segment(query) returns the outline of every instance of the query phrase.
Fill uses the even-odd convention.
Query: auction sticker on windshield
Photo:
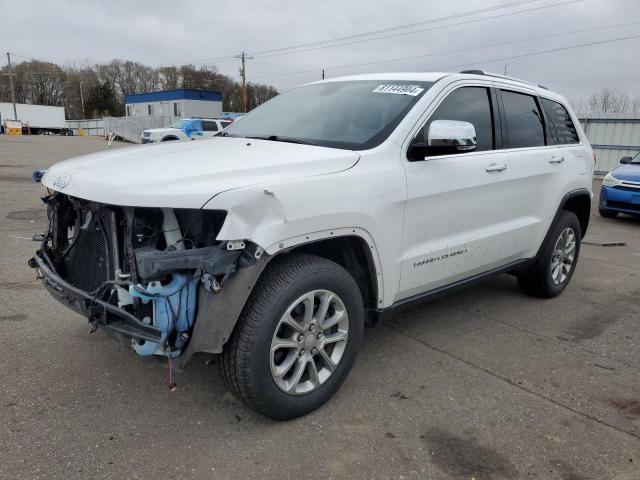
[[[371,93],[385,93],[405,95],[416,96],[420,94],[425,89],[415,85],[378,85]]]

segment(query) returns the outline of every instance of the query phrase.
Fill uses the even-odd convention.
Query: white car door
[[[521,256],[509,243],[518,229],[516,212],[513,207],[513,198],[518,194],[509,176],[509,153],[499,149],[502,141],[496,96],[490,82],[480,82],[476,84],[459,83],[446,89],[435,101],[437,106],[422,128],[427,130],[432,120],[453,120],[470,122],[476,128],[477,148],[470,152],[426,156],[424,160],[412,161],[404,159],[408,195],[405,212],[402,255],[402,271],[397,300],[405,299],[505,265]]]
[[[545,236],[563,194],[563,186],[566,185],[565,173],[567,152],[562,152],[550,139],[549,133],[545,126],[545,118],[541,106],[541,100],[534,92],[524,87],[504,86],[497,84],[500,103],[503,128],[503,146],[508,154],[510,183],[515,193],[510,200],[510,206],[517,229],[511,235],[511,242],[507,248],[512,252],[518,252],[524,257],[534,257]]]

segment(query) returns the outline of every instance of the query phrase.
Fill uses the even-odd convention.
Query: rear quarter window
[[[580,140],[575,126],[567,110],[562,104],[545,98],[541,98],[541,103],[546,115],[549,135],[549,144],[553,145],[570,144],[578,144]]]

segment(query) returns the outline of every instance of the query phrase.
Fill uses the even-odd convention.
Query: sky
[[[221,73],[238,77],[239,60],[233,57],[243,51],[255,58],[247,60],[247,81],[271,84],[281,90],[319,79],[324,68],[326,78],[360,73],[402,71],[458,71],[464,69],[482,69],[541,83],[575,101],[606,88],[640,97],[640,0],[310,0],[181,1],[160,0],[57,1],[0,0],[0,52],[11,51],[15,63],[32,57],[61,64],[107,62],[115,58],[133,60],[155,66],[191,63],[215,65]],[[576,48],[567,48],[586,43],[592,44]]]

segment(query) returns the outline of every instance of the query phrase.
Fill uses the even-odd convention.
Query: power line
[[[43,61],[30,57],[21,55],[14,52],[11,52],[11,55],[15,57],[23,58],[27,60],[38,61]]]
[[[187,65],[201,63],[221,62],[228,61],[237,59],[235,55],[228,55],[230,56],[225,56],[209,58],[194,59],[186,61],[181,61],[170,63],[157,63],[149,64],[150,67],[170,67],[175,66],[178,64],[183,65]]]
[[[451,65],[443,67],[438,67],[438,69],[446,70],[471,65],[476,65],[482,63],[489,63],[527,57],[562,51],[590,46],[605,44],[640,38],[640,34],[599,41],[590,42],[574,45],[539,51],[522,54],[518,55],[501,57],[499,58],[487,59],[474,62],[469,62],[456,65]]]
[[[365,32],[313,42],[306,43],[285,47],[260,51],[252,52],[255,56],[295,49],[331,43],[385,33],[392,31],[417,27],[427,24],[440,22],[457,18],[479,14],[529,3],[538,2],[542,0],[520,0],[513,2],[480,9],[467,11],[442,17],[435,18],[417,22]]]
[[[447,16],[393,27],[389,27],[372,31],[340,37],[290,46],[282,47],[275,49],[252,52],[252,56],[259,58],[281,55],[300,53],[327,48],[333,48],[405,35],[445,28],[497,18],[569,4],[581,2],[585,0],[570,0],[534,8],[521,10],[501,15],[497,15],[455,23],[447,25],[405,32],[371,38],[360,38],[368,36],[375,35],[401,29],[414,28],[421,25],[440,22],[488,12],[541,1],[542,0],[520,0],[513,2],[476,10],[461,12]],[[195,63],[235,59],[236,54],[191,61]],[[341,41],[358,38],[359,39],[346,43],[336,43]],[[299,50],[306,46],[312,47]]]
[[[265,66],[271,68],[275,68],[279,69],[292,71],[296,71],[294,68],[278,65],[261,62],[255,61],[252,56],[251,59],[251,63],[258,65]],[[247,59],[249,58],[248,56]]]
[[[501,18],[540,10],[582,2],[583,0],[570,0],[532,8],[481,18],[468,20],[460,22],[436,26],[424,29],[413,30],[408,32],[400,32],[393,34],[356,40],[349,42],[332,45],[323,45],[299,50],[260,55],[254,54],[258,58],[262,58],[281,55],[295,54],[329,48],[342,47],[366,42],[379,40],[425,32],[446,29],[452,27]]]
[[[435,67],[429,70],[439,71],[437,70],[447,70],[461,67],[486,63],[490,63],[539,55],[585,47],[599,45],[640,38],[640,34],[599,41],[589,42],[557,48],[538,51],[525,53],[523,54],[487,59],[453,65]],[[305,72],[304,73],[316,72],[318,69]]]
[[[412,28],[423,25],[476,15],[541,1],[542,0],[520,0],[512,2],[479,9],[461,12],[447,16],[429,19],[417,22],[339,37],[274,49],[258,51],[253,54],[259,58],[279,55],[299,53],[326,48],[333,48],[352,45],[354,44],[429,31],[504,17],[583,1],[585,0],[571,0],[513,12],[460,22],[423,29],[415,30],[370,38],[362,38],[385,33]],[[216,57],[191,60],[187,62],[173,62],[176,63],[195,63],[233,60],[238,58],[236,54]],[[32,57],[15,54],[13,55],[30,60],[41,61]],[[357,40],[344,43],[345,40],[357,39]],[[158,66],[163,64],[150,64],[151,67]],[[277,65],[276,68],[286,68]],[[305,47],[313,47],[311,48],[301,49]]]
[[[487,44],[475,47],[468,47],[428,53],[402,57],[397,57],[388,59],[328,67],[323,68],[326,70],[337,70],[341,69],[365,66],[383,63],[390,63],[434,56],[464,52],[483,49],[499,47],[509,45],[531,41],[553,38],[580,33],[583,33],[622,27],[639,24],[640,20],[613,25],[603,26],[558,33],[505,42],[491,44]],[[253,78],[260,78],[291,75],[316,72],[320,69],[316,68],[315,69],[301,70],[285,73],[261,75]]]

